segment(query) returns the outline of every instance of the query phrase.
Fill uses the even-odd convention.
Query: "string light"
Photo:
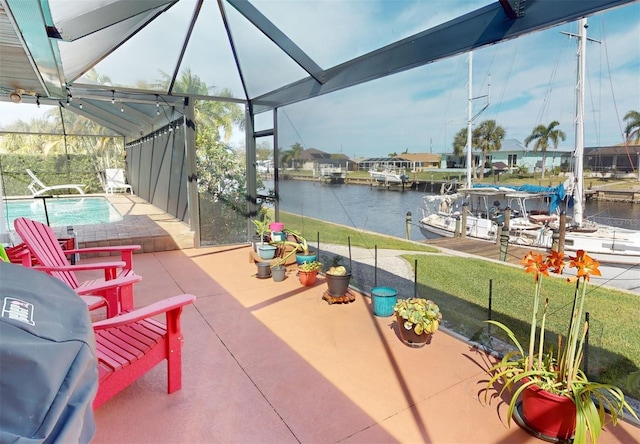
[[[112,92],[112,94],[111,103],[114,104],[115,102],[115,90],[110,91]]]
[[[122,113],[124,112],[123,103],[121,102],[120,112]]]
[[[79,108],[82,109],[83,109],[82,99],[80,99],[79,104]]]
[[[156,101],[157,115],[160,115],[160,111],[159,108],[160,104],[159,101],[159,97],[156,93]]]

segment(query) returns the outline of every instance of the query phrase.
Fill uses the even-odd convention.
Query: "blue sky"
[[[287,149],[295,143],[333,153],[341,152],[351,157],[383,156],[393,152],[449,152],[454,134],[466,125],[467,83],[467,55],[460,55],[395,75],[282,108],[279,115],[279,146]],[[494,119],[506,129],[506,137],[522,141],[536,125],[558,120],[567,137],[559,149],[572,150],[574,142],[576,42],[560,32],[577,33],[577,21],[474,51],[473,97],[488,95],[490,82],[490,105],[476,120]],[[323,68],[328,68],[486,5],[490,0],[421,0],[281,1],[255,1],[255,6],[287,34]],[[623,116],[630,110],[640,110],[640,2],[589,17],[589,36],[602,42],[588,44],[585,146],[613,145],[622,142]],[[133,86],[137,80],[157,81],[160,71],[172,73],[193,6],[193,1],[181,1],[96,66],[99,73],[109,76],[115,84]],[[210,85],[230,89],[239,97],[242,91],[214,0],[207,0],[204,4],[183,63]],[[272,43],[252,29],[227,5],[241,64],[251,68],[247,75],[250,92],[265,92],[297,79],[302,75],[299,67],[275,50]],[[28,120],[35,112],[31,106],[0,103],[0,125],[17,118]],[[231,142],[236,148],[244,145],[244,131],[235,132]],[[481,109],[487,99],[474,100],[475,113]],[[270,116],[258,116],[258,122],[270,121]]]
[[[342,152],[351,157],[386,155],[391,152],[450,152],[453,134],[466,125],[467,80],[467,55],[461,55],[376,81],[285,108],[286,121],[280,123],[281,146],[286,147],[301,139],[304,146],[331,152]],[[490,82],[490,105],[474,122],[493,118],[506,129],[506,138],[523,141],[536,125],[558,120],[567,137],[558,149],[572,150],[574,146],[574,127],[577,42],[560,32],[578,33],[577,21],[476,51],[473,56],[473,97],[488,95]],[[585,125],[585,146],[617,145],[622,141],[623,117],[630,109],[640,110],[640,4],[625,7],[588,18],[588,35],[602,43],[588,43]],[[476,99],[474,103],[474,114],[484,106],[486,99]]]

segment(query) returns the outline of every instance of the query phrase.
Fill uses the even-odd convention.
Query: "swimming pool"
[[[25,199],[7,200],[3,202],[8,227],[13,230],[13,221],[19,217],[25,217],[45,223],[47,222],[43,200],[45,200],[49,223],[53,227],[98,224],[121,221],[123,218],[107,199],[102,197],[62,198],[53,197],[45,199]]]

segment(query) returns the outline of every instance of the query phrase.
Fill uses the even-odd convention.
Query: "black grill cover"
[[[64,283],[41,272],[0,261],[0,378],[0,443],[87,443],[94,437],[95,427],[92,406],[98,384],[98,376],[94,334],[86,304]]]

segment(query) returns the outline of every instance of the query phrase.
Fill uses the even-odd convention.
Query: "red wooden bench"
[[[99,376],[99,388],[92,407],[96,409],[165,359],[167,360],[168,385],[167,392],[171,394],[181,388],[181,353],[183,338],[180,323],[182,308],[195,301],[196,297],[187,293],[160,301],[143,308],[119,315],[93,324],[96,340]],[[166,318],[164,323],[152,318],[153,316],[164,313]]]

